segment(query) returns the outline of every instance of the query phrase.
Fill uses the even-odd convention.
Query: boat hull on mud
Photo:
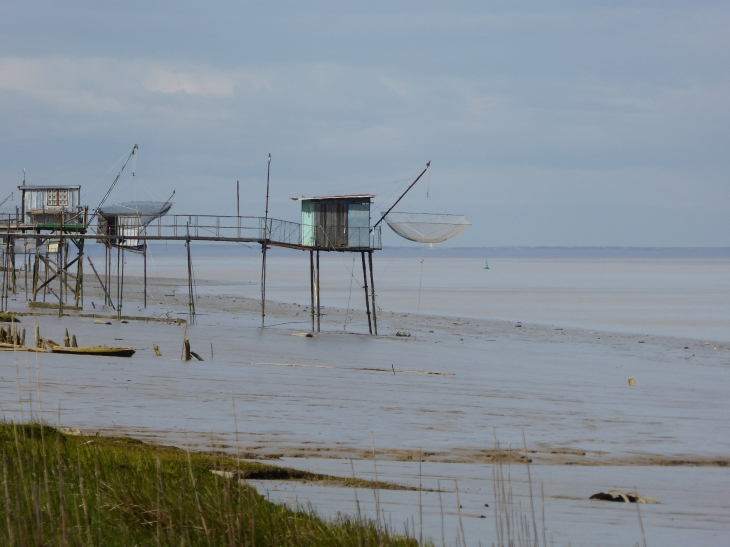
[[[107,356],[122,357],[131,357],[135,352],[134,348],[124,347],[113,347],[99,346],[77,347],[51,346],[51,352],[56,353],[79,355]]]

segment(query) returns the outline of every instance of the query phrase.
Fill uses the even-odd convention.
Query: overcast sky
[[[1,2],[0,8],[0,202],[20,183],[26,167],[28,183],[81,183],[86,203],[96,206],[134,143],[140,146],[133,179],[128,170],[110,200],[165,199],[176,189],[174,213],[235,214],[235,180],[242,181],[241,215],[263,215],[267,153],[273,154],[271,216],[296,221],[298,213],[294,195],[371,192],[384,207],[395,199],[398,189],[432,161],[432,169],[397,210],[466,214],[473,225],[448,244],[467,246],[536,245],[730,246],[730,2],[517,2],[275,2],[108,2],[92,1],[38,2]],[[400,245],[399,237],[388,232],[385,244]]]

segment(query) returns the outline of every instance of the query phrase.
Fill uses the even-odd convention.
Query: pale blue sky
[[[730,246],[729,134],[730,106],[730,4],[717,2],[313,2],[79,2],[3,2],[0,12],[0,201],[19,183],[25,166],[29,183],[79,183],[94,206],[115,176],[109,169],[135,142],[141,146],[134,180],[127,173],[111,200],[166,198],[176,188],[174,213],[235,214],[235,180],[242,181],[242,214],[262,215],[267,153],[272,153],[272,215],[295,221],[298,206],[287,198],[304,194],[371,192],[385,198],[432,160],[432,172],[397,209],[466,214],[473,225],[450,244],[495,246],[513,245]],[[401,240],[389,232],[384,243],[397,246]]]

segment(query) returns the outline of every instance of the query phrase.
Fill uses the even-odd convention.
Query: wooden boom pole
[[[430,160],[424,169],[418,176],[401,195],[395,202],[381,217],[371,228],[370,231],[374,230],[390,212],[399,202],[410,190],[420,179],[423,176],[430,166]]]

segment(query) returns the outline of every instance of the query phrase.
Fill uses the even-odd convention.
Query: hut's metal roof
[[[18,189],[23,191],[26,190],[40,190],[57,189],[76,190],[80,189],[80,185],[19,185]]]
[[[303,196],[299,197],[292,197],[291,199],[296,201],[301,200],[323,201],[324,200],[338,200],[361,199],[371,199],[376,197],[376,195],[370,194],[352,194],[348,195],[319,196],[313,196],[307,197]]]

